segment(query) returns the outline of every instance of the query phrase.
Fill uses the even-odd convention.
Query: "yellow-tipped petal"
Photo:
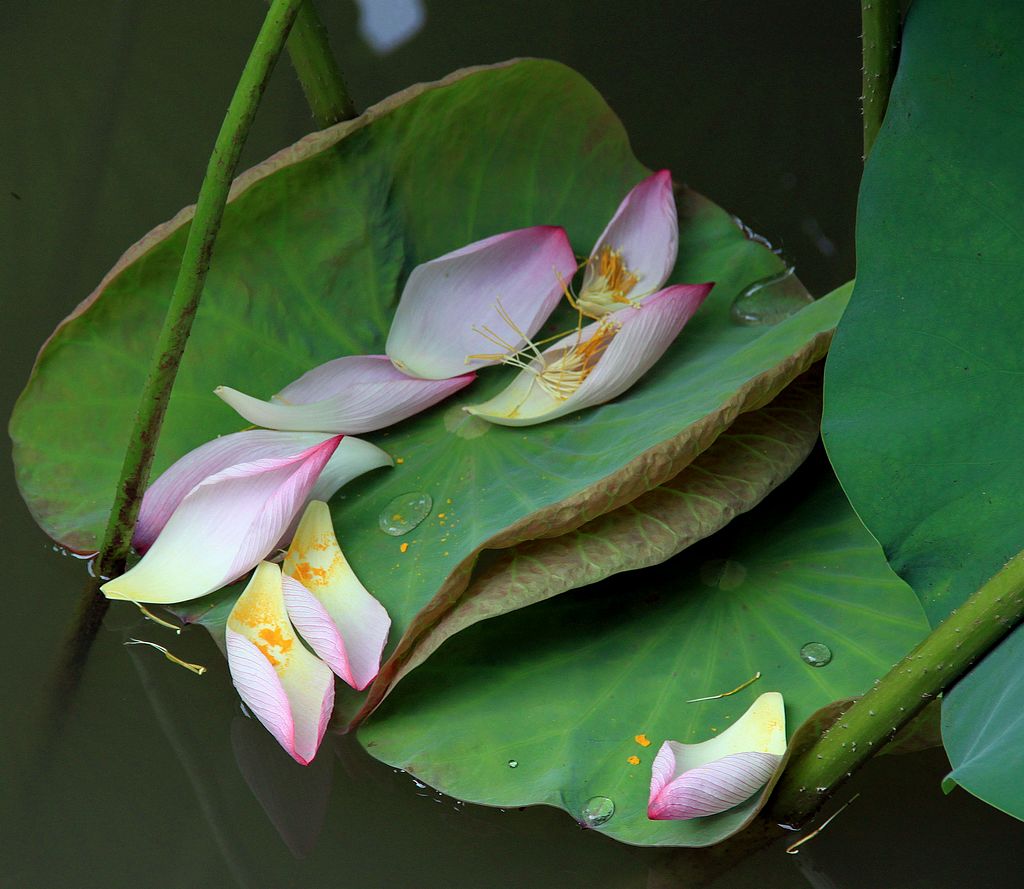
[[[341,678],[357,689],[365,688],[378,672],[382,653],[390,627],[390,620],[385,609],[365,588],[356,576],[338,544],[327,503],[313,500],[306,509],[283,564],[285,574],[299,583],[285,585],[285,597],[290,616],[308,643]]]

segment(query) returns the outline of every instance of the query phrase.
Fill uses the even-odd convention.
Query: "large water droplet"
[[[735,323],[748,326],[761,325],[774,325],[799,311],[807,305],[814,301],[796,276],[794,267],[789,267],[783,271],[756,281],[743,290],[735,299],[730,310],[730,316]]]
[[[738,588],[744,581],[748,572],[742,563],[728,559],[712,559],[702,563],[699,570],[702,583],[710,587],[725,590],[732,590]]]
[[[431,512],[433,502],[431,496],[424,492],[410,492],[396,497],[383,509],[378,518],[380,530],[392,536],[401,536],[408,533],[418,526]]]
[[[802,646],[799,653],[802,660],[808,664],[815,667],[822,667],[830,663],[833,655],[831,649],[823,643],[819,642],[809,642]]]
[[[615,804],[611,799],[601,796],[596,796],[589,799],[585,804],[581,813],[582,822],[588,827],[598,827],[608,822],[615,813]]]

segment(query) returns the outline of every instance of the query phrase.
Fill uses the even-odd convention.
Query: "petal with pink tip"
[[[678,220],[670,171],[662,170],[645,179],[632,189],[624,199],[595,245],[586,267],[578,301],[586,314],[596,318],[608,312],[620,310],[630,303],[659,290],[667,279],[675,265],[678,247]],[[628,287],[614,286],[614,280],[601,274],[601,255],[604,250],[616,256]]]
[[[782,696],[775,691],[760,696],[741,718],[723,733],[698,744],[683,744],[670,740],[664,742],[653,762],[648,814],[652,820],[681,820],[710,815],[725,811],[747,800],[771,780],[782,761],[786,746],[784,706]]]
[[[285,458],[330,440],[335,436],[319,433],[290,433],[267,430],[249,430],[219,437],[200,446],[179,459],[151,484],[144,495],[132,543],[138,551],[144,553],[152,544],[182,500],[203,480],[236,464],[260,460]],[[340,487],[360,475],[373,469],[393,465],[390,456],[376,446],[357,438],[345,436],[325,467],[309,497],[328,501]]]
[[[152,603],[171,603],[187,601],[205,595],[242,576],[272,551],[310,495],[320,474],[342,439],[339,435],[293,455],[279,458],[269,458],[233,465],[203,480],[182,500],[145,556],[130,570],[100,587],[109,598]]]
[[[243,701],[290,755],[302,765],[307,765],[314,757],[324,735],[334,703],[334,681],[331,669],[303,646],[289,620],[285,605],[280,568],[272,563],[262,562],[228,616],[226,631],[228,663],[233,682]]]
[[[416,267],[407,281],[387,339],[386,352],[397,368],[414,376],[435,380],[458,376],[471,369],[499,362],[499,357],[468,358],[472,355],[491,355],[505,350],[482,333],[485,329],[515,351],[540,328],[557,304],[563,292],[559,278],[569,282],[578,267],[565,231],[557,227],[537,226],[500,234],[474,243]]]
[[[391,622],[386,610],[362,585],[346,560],[335,536],[329,509],[325,503],[312,501],[307,508],[284,561],[285,583],[285,598],[292,621],[315,652],[346,682],[358,690],[365,688],[377,674]]]
[[[674,285],[650,297],[640,306],[588,326],[579,334],[570,334],[545,351],[514,379],[508,387],[489,401],[464,408],[470,413],[497,424],[513,426],[530,425],[543,422],[611,400],[630,388],[652,367],[672,343],[712,289],[712,284]],[[538,374],[543,368],[545,379],[557,386],[563,379],[557,368],[573,347],[594,345],[589,374],[570,393],[561,398],[538,380]]]
[[[346,356],[326,363],[308,372],[266,402],[222,385],[213,391],[250,423],[276,430],[360,433],[381,429],[399,422],[437,403],[472,382],[476,375],[470,373],[442,380],[428,380],[408,376],[396,368],[387,356]]]

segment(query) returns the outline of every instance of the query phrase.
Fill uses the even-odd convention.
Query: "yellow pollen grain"
[[[437,514],[439,519],[443,519],[446,517],[446,513],[442,512]]]
[[[399,457],[394,460],[398,464],[404,464],[404,458]]]
[[[400,551],[403,553],[407,552],[409,545],[407,542],[403,542],[400,546]]]
[[[631,765],[638,765],[640,762],[640,758],[635,755],[630,755],[627,760]]]
[[[647,738],[645,734],[642,733],[635,736],[635,742],[643,747],[647,747],[651,745],[651,741]]]

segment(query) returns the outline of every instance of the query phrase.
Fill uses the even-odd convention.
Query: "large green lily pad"
[[[680,474],[626,504],[560,536],[528,541],[480,559],[465,590],[451,608],[420,636],[390,683],[392,687],[454,634],[479,621],[604,579],[614,574],[658,564],[722,528],[736,516],[752,508],[799,467],[818,440],[821,410],[820,366],[807,372],[765,407],[743,414]],[[363,710],[365,714],[375,702],[371,699]]]
[[[1024,231],[1019,222],[1024,189],[1020,158],[1024,118],[1011,98],[1024,94],[1024,6],[1008,0],[967,8],[953,0],[935,0],[912,7],[905,32],[900,66],[885,123],[865,171],[858,218],[858,277],[850,307],[841,324],[826,368],[825,442],[841,482],[862,519],[884,547],[891,565],[918,593],[932,622],[936,624],[1024,547],[1021,500],[1024,489],[1024,351],[1021,347],[1024,309],[1019,287],[1024,263]],[[997,654],[985,659],[948,700],[957,709],[944,731],[956,778],[984,798],[1024,818],[1024,799],[999,780],[996,770],[1001,751],[1024,744],[1024,728],[1012,710],[996,702],[991,689],[1015,689],[1024,679],[1024,662]]]
[[[225,383],[265,398],[311,366],[341,354],[380,351],[403,282],[415,264],[489,234],[531,224],[563,224],[578,252],[585,255],[626,191],[648,172],[633,157],[620,122],[582,77],[554,62],[527,61],[459,72],[436,84],[415,87],[374,107],[360,118],[307,138],[239,178],[224,219],[200,313],[176,384],[156,459],[156,471],[204,440],[242,425],[210,392]],[[491,427],[459,410],[466,399],[484,399],[508,380],[506,369],[489,369],[462,397],[373,438],[402,462],[350,485],[335,502],[336,529],[355,569],[393,615],[392,657],[375,689],[378,696],[416,640],[458,597],[481,550],[565,533],[675,476],[741,414],[765,404],[824,353],[847,296],[841,290],[772,327],[743,327],[730,321],[729,305],[742,288],[783,268],[780,258],[745,235],[726,212],[687,188],[679,188],[680,254],[672,281],[718,281],[711,297],[656,368],[624,397],[597,409],[527,430]],[[57,331],[43,350],[11,422],[20,487],[39,522],[55,538],[77,549],[93,548],[104,524],[130,422],[185,237],[188,209],[129,250],[97,291]],[[429,519],[400,539],[381,533],[377,520],[394,496],[427,493],[435,503]]]
[[[696,742],[728,727],[762,691],[783,692],[790,731],[831,702],[861,693],[928,630],[916,597],[892,572],[834,483],[822,479],[821,466],[809,466],[757,507],[711,538],[659,566],[609,580],[479,624],[455,636],[398,687],[359,731],[360,742],[377,758],[405,769],[454,797],[503,807],[542,803],[560,807],[579,819],[587,800],[598,795],[613,800],[616,814],[598,829],[622,841],[648,845],[711,845],[736,831],[754,814],[760,799],[718,816],[682,822],[652,822],[645,817],[652,759],[663,739]],[[806,642],[825,642],[833,652],[830,665],[815,668],[802,661],[799,650]],[[731,690],[758,671],[762,679],[731,697],[697,704],[686,700]],[[653,743],[644,747],[635,738],[642,734]]]

